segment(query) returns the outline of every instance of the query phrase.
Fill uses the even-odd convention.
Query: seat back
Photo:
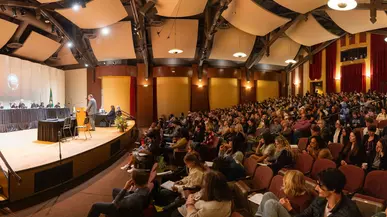
[[[148,181],[148,183],[153,183],[153,182],[155,179],[157,175],[158,163],[154,163],[152,169],[151,169]]]
[[[344,190],[348,191],[351,194],[356,192],[360,189],[362,188],[364,180],[365,174],[363,169],[359,167],[352,165],[343,165],[345,166],[340,166],[339,169],[342,173],[343,172],[346,178],[346,184],[344,188]]]
[[[366,194],[371,196],[385,200],[387,200],[387,184],[386,186],[387,180],[387,171],[373,171],[369,173],[366,177],[363,189]]]
[[[63,129],[70,129],[71,127],[71,118],[70,117],[66,117],[64,121]]]
[[[312,169],[313,163],[314,160],[312,156],[306,153],[301,153],[297,155],[295,165],[295,169],[299,170],[300,171],[304,174],[306,174],[310,173]]]
[[[256,170],[252,181],[253,189],[257,190],[261,190],[268,189],[271,182],[273,176],[273,172],[271,168],[266,166],[258,166]]]
[[[254,176],[255,171],[257,167],[257,160],[253,157],[252,156],[248,157],[248,158],[244,160],[244,167],[246,171],[246,175],[250,176]]]
[[[387,127],[387,120],[383,120],[379,122],[377,126],[379,129],[385,129],[383,128]]]
[[[84,125],[90,124],[88,123],[90,122],[89,117],[85,117],[84,121]]]
[[[233,212],[231,215],[231,217],[243,217],[243,215],[241,213],[237,212]]]
[[[335,162],[332,161],[327,159],[318,159],[314,162],[311,174],[311,178],[315,180],[317,180],[317,175],[322,171],[329,168],[336,168],[336,166]]]
[[[339,157],[340,153],[342,150],[344,146],[343,144],[337,143],[332,143],[328,145],[328,149],[329,149],[332,155],[334,160],[337,160]]]
[[[270,183],[269,192],[271,192],[275,194],[278,198],[281,198],[285,196],[283,190],[282,191],[283,181],[283,176],[279,175],[275,175],[277,176],[274,176]]]
[[[301,151],[306,149],[308,144],[309,139],[305,137],[303,138],[299,138],[298,145],[299,150],[301,150]]]

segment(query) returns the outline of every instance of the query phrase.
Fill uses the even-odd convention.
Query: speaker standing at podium
[[[92,94],[89,94],[88,96],[88,100],[89,100],[86,112],[87,112],[88,118],[89,118],[92,129],[92,131],[95,131],[95,116],[97,112],[97,104],[95,99],[94,99]]]

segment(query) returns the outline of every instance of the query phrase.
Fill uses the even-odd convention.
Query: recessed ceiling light
[[[85,67],[88,67],[90,65],[86,64],[85,63]]]
[[[168,53],[173,54],[178,54],[183,53],[183,50],[182,50],[175,48],[168,51],[170,52]]]
[[[242,58],[247,57],[247,54],[246,54],[242,52],[237,52],[232,55],[237,58]]]
[[[72,48],[73,47],[73,43],[71,42],[67,42],[67,46],[68,48]]]
[[[45,20],[45,24],[46,22],[47,24],[51,22],[49,20]]]
[[[285,63],[289,64],[291,64],[289,63],[294,64],[298,62],[292,59],[289,59],[285,61]]]
[[[106,27],[102,28],[101,31],[102,35],[106,36],[107,35],[110,33],[110,28]]]
[[[351,10],[355,8],[356,8],[357,4],[356,0],[329,0],[328,2],[328,6],[332,9],[334,10],[345,11]]]
[[[73,4],[72,9],[75,11],[79,11],[81,7],[78,3],[74,3],[76,4]]]

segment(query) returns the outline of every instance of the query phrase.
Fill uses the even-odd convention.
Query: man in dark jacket
[[[323,171],[318,175],[318,184],[316,187],[316,191],[318,191],[319,197],[314,200],[310,206],[296,217],[320,217],[324,216],[337,217],[360,217],[362,216],[355,203],[342,193],[342,191],[346,183],[346,179],[344,175],[341,171],[337,169],[330,168]]]
[[[94,203],[89,212],[88,217],[99,217],[101,213],[111,217],[126,216],[142,216],[143,211],[149,203],[149,190],[147,186],[149,176],[147,173],[134,170],[132,173],[132,179],[128,181],[123,189],[113,189],[113,202],[109,203]]]

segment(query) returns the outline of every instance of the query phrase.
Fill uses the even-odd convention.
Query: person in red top
[[[209,147],[207,146],[212,146],[214,142],[214,139],[215,135],[213,131],[213,125],[208,123],[206,125],[206,132],[204,141],[200,144],[204,146],[205,146]]]

